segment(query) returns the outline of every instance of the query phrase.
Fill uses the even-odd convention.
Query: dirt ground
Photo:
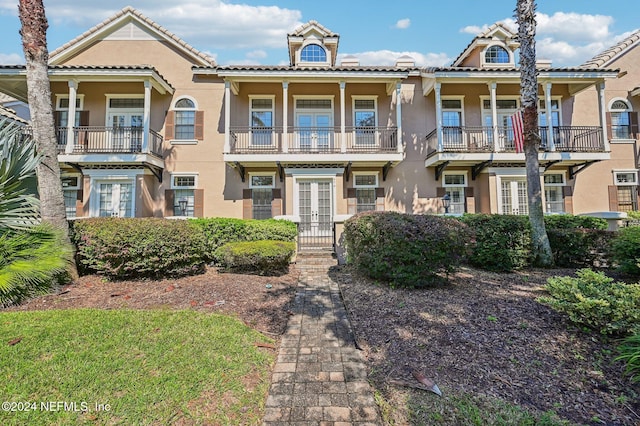
[[[451,279],[449,285],[419,290],[390,289],[386,286],[374,284],[346,266],[335,270],[332,275],[340,284],[357,340],[368,360],[374,385],[394,407],[401,407],[410,392],[424,392],[389,384],[393,382],[417,383],[411,371],[419,371],[434,380],[443,393],[480,395],[501,400],[537,412],[555,411],[561,418],[582,424],[640,425],[640,385],[633,386],[623,374],[623,364],[614,362],[616,341],[608,341],[596,334],[578,329],[553,310],[536,302],[548,277],[555,275],[573,275],[573,270],[537,270],[518,273],[499,274],[464,268]],[[400,425],[407,420],[401,408],[393,414]]]
[[[416,383],[411,371],[418,371],[433,379],[445,394],[471,394],[494,398],[538,412],[553,410],[563,418],[582,424],[640,425],[640,385],[632,385],[622,373],[623,364],[615,362],[615,342],[575,327],[561,315],[535,301],[548,277],[554,275],[571,275],[573,270],[538,270],[509,274],[496,274],[465,268],[452,277],[448,285],[419,290],[391,289],[363,278],[350,268],[345,266],[331,268],[330,276],[339,283],[359,345],[366,356],[373,384],[395,410],[392,416],[398,425],[407,423],[406,402],[412,392],[422,392],[396,384],[400,382]],[[235,315],[248,325],[276,339],[285,331],[299,274],[293,266],[288,274],[277,277],[224,273],[210,267],[203,275],[157,281],[131,281],[109,282],[98,276],[84,276],[75,284],[62,288],[58,294],[40,297],[10,310],[58,309],[90,307],[107,309],[124,308],[141,309],[158,308],[191,309]]]

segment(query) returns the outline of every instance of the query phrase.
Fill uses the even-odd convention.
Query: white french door
[[[298,214],[300,218],[300,231],[302,236],[316,237],[331,236],[333,228],[333,181],[330,179],[300,179],[298,182]]]
[[[501,213],[503,214],[528,215],[527,185],[526,187],[526,177],[502,177],[500,181],[501,188]]]
[[[97,182],[98,196],[98,217],[133,217],[133,184],[129,181],[120,181],[116,182],[112,181]]]
[[[110,112],[108,115],[108,126],[110,129],[110,148],[117,152],[140,152],[142,145],[143,119],[143,113],[138,111],[134,112]]]
[[[332,118],[330,113],[324,112],[299,112],[296,116],[296,123],[298,130],[298,148],[302,151],[323,151],[330,150],[333,145],[333,137]]]

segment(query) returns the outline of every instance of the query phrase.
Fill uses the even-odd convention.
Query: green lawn
[[[17,312],[0,312],[0,402],[10,401],[18,403],[8,407],[4,403],[0,415],[0,425],[48,424],[166,424],[177,422],[192,424],[258,424],[261,420],[263,402],[268,388],[270,367],[276,355],[255,347],[255,342],[268,342],[264,336],[248,328],[237,320],[225,316],[187,311],[153,310],[113,310],[80,309],[72,310]],[[20,338],[17,344],[8,343]]]

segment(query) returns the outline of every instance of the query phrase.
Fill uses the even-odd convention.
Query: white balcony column
[[[74,128],[75,126],[77,94],[78,82],[74,80],[70,80],[68,83],[69,91],[69,101],[68,108],[67,125],[67,129],[65,151],[66,154],[69,154],[73,152],[75,144],[75,137]]]
[[[494,151],[496,152],[502,150],[502,147],[499,146],[499,132],[497,112],[497,83],[495,82],[488,83],[490,94],[490,98],[492,118],[492,127],[494,146]]]
[[[288,119],[288,87],[289,83],[287,81],[283,81],[282,85],[283,89],[283,108],[282,106],[283,114],[282,149],[283,154],[288,152],[289,144]]]
[[[605,152],[610,152],[610,147],[609,136],[607,130],[606,119],[605,84],[606,83],[602,82],[596,85],[597,90],[600,125],[602,129],[604,148]]]
[[[436,82],[434,87],[435,93],[436,122],[437,142],[437,152],[444,152],[443,130],[442,111],[441,86],[441,82]]]
[[[147,80],[144,83],[144,93],[143,116],[143,125],[142,150],[143,153],[150,153],[150,121],[151,99],[151,91],[152,85],[151,81]]]
[[[231,104],[230,100],[231,96],[231,84],[229,81],[225,81],[225,93],[224,97],[225,107],[225,135],[224,140],[223,153],[230,153],[230,130],[231,108]]]
[[[554,152],[556,151],[553,128],[552,101],[551,97],[552,87],[552,83],[547,81],[544,85],[545,105],[546,113],[547,133],[546,137],[547,141],[547,145],[546,150]]]
[[[402,85],[399,81],[396,85],[396,118],[397,136],[396,141],[397,139],[397,152],[402,154],[403,150],[402,125]]]
[[[345,124],[346,118],[346,98],[345,94],[346,82],[340,80],[339,84],[340,94],[340,119],[341,141],[341,150],[342,154],[347,152],[347,147],[346,128]]]

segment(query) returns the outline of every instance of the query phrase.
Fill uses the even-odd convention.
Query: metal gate
[[[299,250],[319,250],[333,249],[334,241],[333,207],[332,202],[333,197],[332,190],[332,181],[324,179],[311,179],[298,181],[299,209],[300,221],[298,231],[298,244]]]

